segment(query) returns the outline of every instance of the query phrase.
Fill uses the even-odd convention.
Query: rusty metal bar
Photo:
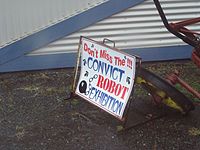
[[[200,20],[199,18],[191,20],[193,19],[191,19],[188,21],[180,22],[179,24],[177,23],[173,23],[169,24],[164,12],[160,4],[159,0],[154,0],[155,5],[163,22],[165,26],[168,30],[170,32],[176,36],[181,39],[186,43],[187,43],[192,46],[196,48],[198,51],[200,43],[189,36],[179,33],[180,32],[176,30],[176,24],[178,24],[179,29],[180,27],[181,23],[182,25],[185,24],[192,24],[192,22],[195,23],[199,22]]]
[[[168,82],[174,85],[178,83],[188,91],[194,95],[196,97],[200,99],[200,93],[195,90],[189,85],[184,81],[183,80],[179,78],[179,74],[178,71],[175,71],[175,72],[167,76],[166,79]]]
[[[76,92],[75,91],[75,87],[77,78],[78,71],[80,60],[81,51],[80,50],[82,44],[81,41],[82,37],[80,37],[79,47],[78,48],[77,59],[76,66],[74,72],[74,78],[72,88],[72,93]]]
[[[193,24],[200,22],[200,17],[198,17],[196,18],[190,19],[182,21],[175,23],[177,27],[187,26]]]
[[[192,53],[192,60],[200,69],[200,57],[198,57],[197,52],[194,50]]]

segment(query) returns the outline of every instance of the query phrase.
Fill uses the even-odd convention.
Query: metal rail
[[[200,34],[200,33],[195,32],[188,29],[185,26],[193,24],[200,22],[200,17],[187,20],[175,23],[169,23],[163,10],[159,1],[160,0],[154,0],[155,5],[163,22],[165,26],[168,30],[170,32],[176,36],[181,39],[186,43],[187,43],[195,48],[196,51],[198,51],[198,55],[200,56],[200,40],[198,36],[194,36],[199,34]]]

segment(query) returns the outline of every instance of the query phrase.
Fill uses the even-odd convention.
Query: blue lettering
[[[98,61],[96,58],[93,63],[93,69],[94,71],[98,71],[99,70],[99,66]]]
[[[99,90],[94,87],[92,87],[91,89],[90,87],[89,93],[90,91],[89,95],[89,99],[94,100],[97,104],[102,106],[104,107],[111,112],[117,114],[117,115],[121,115],[121,113],[123,106],[124,103],[119,101],[120,100],[118,100],[107,94]]]
[[[88,63],[88,68],[91,69],[92,69],[92,64],[90,67],[90,61],[92,61],[94,59],[91,57],[88,58],[88,61],[87,65]]]
[[[88,57],[88,59],[87,64],[89,69],[93,69],[94,71],[102,74],[108,76],[114,80],[119,80],[117,81],[121,82],[123,74],[125,74],[125,71],[106,63],[105,62],[99,61],[96,59],[92,60],[94,59],[92,57]]]

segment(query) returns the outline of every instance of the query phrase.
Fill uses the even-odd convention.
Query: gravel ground
[[[128,118],[127,126],[136,125],[128,131],[118,132],[121,126],[121,122],[101,110],[78,97],[67,99],[70,94],[70,87],[73,77],[73,69],[60,69],[58,70],[51,70],[28,72],[21,72],[0,74],[0,150],[17,150],[30,149],[37,150],[44,149],[60,150],[64,149],[75,150],[79,149],[92,150],[100,149],[103,150],[137,150],[141,149],[154,150],[186,150],[190,149],[195,150],[199,150],[200,144],[200,118],[199,116],[200,110],[199,106],[187,116],[183,116],[177,112],[162,106],[157,106],[152,102],[151,97],[140,88],[136,86],[136,91],[131,97],[132,101]],[[177,61],[175,62],[161,62],[144,64],[145,67],[162,76],[164,76],[175,69],[179,70],[182,77],[198,90],[200,89],[200,70],[189,61]],[[144,123],[140,123],[155,117],[159,118]],[[192,100],[196,100],[191,97],[191,95],[187,94]]]

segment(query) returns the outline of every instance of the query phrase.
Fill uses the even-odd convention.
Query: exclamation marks
[[[132,68],[133,63],[131,59],[127,58],[127,68],[128,66],[131,70]]]

